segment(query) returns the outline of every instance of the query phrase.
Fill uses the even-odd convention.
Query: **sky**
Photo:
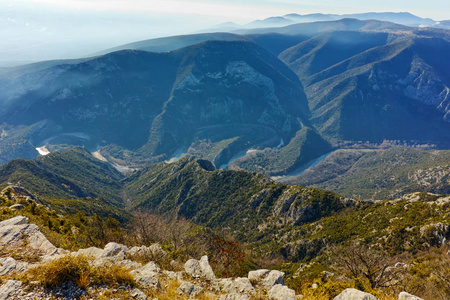
[[[338,1],[328,0],[307,1],[303,0],[187,0],[0,0],[0,61],[30,61],[59,58],[73,58],[87,55],[122,44],[140,40],[171,35],[192,33],[228,21],[244,24],[254,20],[291,13],[307,14],[312,13],[331,13],[338,14],[368,12],[383,12],[387,11],[400,12],[407,11],[421,17],[428,17],[437,20],[450,19],[450,0],[342,0]]]

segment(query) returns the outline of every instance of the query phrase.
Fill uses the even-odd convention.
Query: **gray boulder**
[[[161,288],[161,286],[157,276],[160,271],[160,268],[153,262],[149,262],[149,263],[142,267],[138,269],[131,271],[130,273],[138,283],[139,283],[145,287],[152,288]]]
[[[17,216],[0,222],[0,227],[6,226],[17,225],[24,225],[29,223],[28,220],[28,218],[24,216]]]
[[[186,262],[184,266],[185,270],[186,273],[191,276],[195,278],[204,278],[212,281],[216,279],[215,275],[210,265],[209,266],[208,258],[207,256],[203,256],[199,261],[194,259],[191,259]]]
[[[418,297],[410,294],[406,292],[401,292],[398,297],[398,300],[425,300],[423,299]]]
[[[190,297],[195,297],[200,293],[204,290],[200,287],[196,286],[193,284],[189,282],[184,282],[178,287],[177,291]]]
[[[128,249],[125,245],[117,244],[119,243],[110,242],[105,246],[102,255],[101,253],[101,257],[117,257],[123,259],[125,256],[126,252]]]
[[[140,289],[136,288],[134,288],[130,293],[130,297],[134,298],[132,299],[142,300],[146,300],[147,298],[147,297]]]
[[[91,247],[84,249],[80,249],[77,251],[72,253],[73,256],[77,256],[81,255],[94,258],[95,259],[102,257],[103,253],[103,249],[102,249],[95,247]]]
[[[234,279],[222,279],[219,283],[221,287],[222,290],[228,294],[239,294],[254,295],[256,292],[249,279],[244,277],[244,278],[239,277]]]
[[[348,288],[345,290],[340,294],[333,299],[335,300],[378,300],[376,297],[368,293],[363,292],[353,288]]]
[[[52,256],[59,255],[66,251],[59,249],[49,242],[45,236],[41,233],[39,228],[34,224],[28,224],[28,218],[21,216],[19,216],[14,218],[0,222],[0,244],[7,247],[19,247],[25,243],[30,248],[39,251],[44,256],[48,258]]]
[[[221,295],[219,298],[219,300],[250,300],[250,296],[243,294],[234,293],[232,294]]]
[[[10,257],[5,257],[7,258],[0,258],[0,275],[7,275],[13,272],[23,272],[30,268],[29,264],[25,262],[20,262]]]
[[[250,271],[248,275],[249,280],[257,284],[259,284],[266,288],[267,290],[271,289],[274,285],[279,284],[284,285],[284,279],[285,273],[280,271],[274,270],[271,271],[264,269],[254,271]]]
[[[278,300],[296,300],[295,291],[287,287],[280,284],[276,284],[269,290],[267,294],[269,298],[269,299]]]
[[[20,281],[10,280],[8,280],[0,289],[0,300],[4,300],[9,299],[15,295],[21,292],[21,288],[22,284]]]
[[[256,283],[258,282],[270,272],[270,270],[264,269],[258,269],[260,270],[251,271],[249,272],[248,277],[249,280],[254,282]]]
[[[199,262],[201,272],[202,272],[204,278],[205,278],[212,281],[216,279],[215,275],[209,263],[208,258],[206,255],[204,256],[202,256]]]

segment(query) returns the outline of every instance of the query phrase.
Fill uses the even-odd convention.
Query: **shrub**
[[[59,286],[66,282],[71,281],[81,288],[84,289],[93,284],[104,284],[108,285],[117,284],[134,286],[135,284],[134,280],[128,269],[112,265],[110,266],[102,266],[98,267],[92,266],[88,258],[84,256],[74,256],[68,255],[55,260],[46,264],[38,266],[28,271],[22,275],[20,279],[25,282],[38,281],[46,287],[54,287]]]

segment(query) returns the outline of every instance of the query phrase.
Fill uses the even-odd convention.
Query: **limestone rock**
[[[61,254],[65,251],[59,249],[49,242],[45,236],[41,233],[39,228],[34,224],[28,224],[28,219],[25,217],[19,216],[14,218],[0,222],[0,244],[7,247],[16,247],[21,245],[25,242],[29,248],[40,251],[43,255],[48,257]]]
[[[178,287],[177,291],[186,295],[190,297],[195,297],[204,290],[200,287],[196,286],[193,284],[189,282],[184,282]]]
[[[27,270],[30,266],[28,263],[24,262],[20,262],[10,257],[5,257],[7,258],[0,258],[0,275],[5,275],[9,274],[13,272],[23,272]]]
[[[105,246],[102,254],[101,257],[119,257],[123,259],[125,256],[125,254],[128,249],[125,245],[118,244],[113,242],[110,242]]]
[[[256,292],[249,279],[244,277],[244,278],[239,277],[235,279],[224,279],[220,281],[220,286],[221,286],[223,291],[224,291],[228,294],[241,294],[254,295]]]
[[[285,276],[284,272],[279,271],[275,270],[270,271],[265,269],[261,269],[254,271],[250,271],[248,277],[249,279],[257,284],[261,284],[263,286],[268,290],[274,286],[275,284],[279,284],[284,285],[284,276]]]
[[[16,204],[9,206],[9,209],[14,210],[20,210],[24,209],[25,206],[21,204]]]
[[[212,269],[210,265],[209,266],[208,258],[207,256],[203,256],[200,260],[200,261],[193,259],[188,260],[185,264],[184,267],[187,274],[190,275],[195,278],[199,278],[201,277],[211,281],[216,279],[216,278]]]
[[[376,297],[368,293],[363,292],[353,288],[348,288],[345,290],[340,294],[333,299],[335,300],[378,300]]]
[[[423,299],[416,296],[410,294],[406,292],[401,292],[398,297],[398,300],[423,300]]]
[[[250,300],[250,296],[244,294],[240,294],[234,293],[233,294],[229,294],[223,295],[220,296],[219,300]]]
[[[22,284],[20,281],[10,280],[8,280],[0,289],[0,300],[4,300],[9,299],[13,296],[19,293],[20,293]]]
[[[296,300],[295,291],[287,287],[280,284],[276,284],[269,290],[267,296],[268,294],[269,299],[278,300]]]
[[[198,260],[194,259],[189,259],[185,264],[184,266],[185,272],[193,277],[200,277],[200,273],[201,273],[200,269],[200,265]]]
[[[161,288],[161,286],[157,276],[160,269],[154,262],[149,262],[149,263],[142,267],[136,270],[131,271],[130,273],[135,279],[137,281],[141,284],[146,287],[157,288]]]
[[[0,222],[0,227],[6,226],[17,225],[23,225],[28,224],[28,218],[24,216],[17,216]]]
[[[103,249],[102,249],[95,247],[88,247],[90,248],[82,249],[77,250],[79,251],[73,252],[72,251],[72,255],[77,256],[81,255],[89,257],[93,257],[95,259],[102,257],[103,253]]]
[[[258,282],[270,272],[270,270],[264,269],[258,269],[260,270],[250,271],[248,275],[248,279],[251,281]]]
[[[136,288],[134,288],[130,293],[130,297],[134,298],[132,299],[142,300],[146,300],[147,298],[147,297],[140,289]]]
[[[204,256],[202,256],[199,262],[200,268],[201,271],[203,275],[207,280],[211,280],[211,281],[216,279],[215,275],[209,263],[208,258],[206,255]]]

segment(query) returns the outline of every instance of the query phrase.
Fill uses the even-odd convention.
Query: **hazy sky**
[[[283,0],[279,1],[271,0],[175,0],[6,0],[9,4],[26,3],[31,3],[35,5],[49,5],[82,10],[114,11],[123,12],[158,12],[171,13],[200,14],[221,17],[225,17],[234,21],[250,21],[256,18],[262,18],[294,12],[303,14],[308,13],[336,13],[379,12],[392,11],[396,12],[407,11],[422,17],[429,17],[437,20],[450,18],[450,1],[446,0],[372,0],[317,0],[313,1],[297,0]]]
[[[407,11],[422,17],[429,17],[437,20],[450,19],[450,0],[444,0],[328,0],[305,1],[301,0],[190,0],[0,0],[0,61],[35,60],[78,57],[129,42],[157,37],[195,32],[223,22],[231,21],[243,24],[258,19],[290,13],[306,14],[311,13],[333,13],[338,14],[368,12]]]

